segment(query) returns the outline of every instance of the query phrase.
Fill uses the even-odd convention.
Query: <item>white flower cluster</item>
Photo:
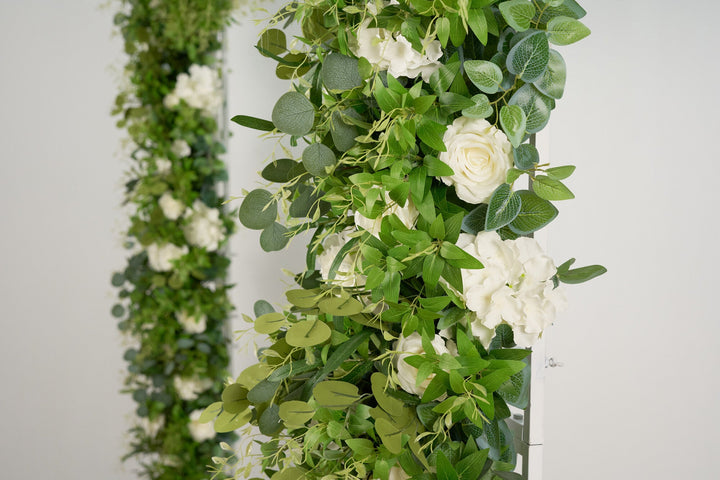
[[[182,101],[192,108],[200,109],[209,115],[214,116],[222,104],[222,83],[217,70],[204,65],[192,65],[189,69],[189,76],[186,72],[178,75],[176,84],[174,90],[165,97],[164,104],[167,108],[174,108]]]
[[[370,20],[368,19],[362,23],[357,31],[357,43],[350,48],[356,56],[365,58],[373,65],[382,70],[386,70],[394,77],[402,77],[415,78],[420,74],[426,83],[432,74],[441,67],[439,60],[442,55],[441,43],[437,40],[429,38],[423,41],[423,53],[417,51],[405,37],[399,33],[394,36],[391,31],[381,28],[369,28]]]
[[[397,377],[400,386],[403,390],[421,397],[436,374],[432,374],[419,385],[416,384],[418,373],[418,369],[405,362],[405,358],[416,355],[421,355],[425,353],[422,343],[422,337],[416,331],[407,337],[401,336],[396,342],[394,348],[396,351],[403,352],[396,356]],[[458,354],[456,344],[450,340],[446,341],[441,335],[436,335],[431,342],[434,350],[437,355],[441,355],[447,353],[455,356]]]
[[[189,415],[190,421],[188,427],[192,437],[197,442],[201,442],[213,439],[216,433],[213,426],[212,422],[204,423],[200,423],[199,419],[203,411],[202,408],[194,411]]]
[[[318,254],[317,258],[320,274],[324,280],[328,280],[332,263],[342,248],[350,239],[351,230],[345,230],[341,232],[333,234],[327,236],[323,243],[323,252]],[[358,254],[348,254],[343,259],[335,274],[332,283],[339,286],[351,287],[365,284],[365,277],[357,273],[355,268],[358,261]]]
[[[205,248],[209,251],[214,251],[218,249],[219,244],[225,237],[225,232],[220,215],[219,209],[209,207],[199,200],[195,200],[191,209],[186,210],[186,214],[189,218],[189,223],[183,227],[183,231],[188,242],[195,247]]]
[[[184,213],[186,209],[186,204],[174,198],[170,192],[165,192],[160,198],[158,203],[165,217],[171,220],[177,220]]]
[[[155,244],[149,245],[146,249],[148,257],[148,261],[150,268],[158,272],[163,272],[172,270],[173,266],[171,262],[180,258],[189,252],[188,246],[184,245],[180,247],[171,243],[166,243],[161,245]]]
[[[484,119],[473,119],[466,117],[459,117],[449,126],[444,135],[443,141],[446,146],[446,151],[440,153],[439,159],[451,167],[455,175],[439,178],[447,185],[454,185],[457,194],[460,199],[469,203],[476,204],[488,201],[495,189],[506,181],[507,173],[513,165],[512,147],[505,134]]]
[[[355,211],[354,218],[355,224],[377,237],[381,229],[382,218],[389,215],[395,214],[406,227],[413,228],[418,217],[419,213],[417,209],[409,198],[404,207],[402,207],[397,203],[391,199],[387,192],[384,192],[385,204],[386,206],[381,214],[377,218],[373,219],[368,218]]]
[[[173,380],[174,387],[180,398],[186,401],[191,401],[196,399],[200,393],[209,389],[213,384],[213,380],[206,378],[201,378],[196,376],[192,377],[182,377],[176,376]]]
[[[185,311],[180,311],[175,314],[178,321],[186,332],[192,334],[196,334],[203,333],[206,329],[207,316],[203,314],[198,314],[192,315]]]
[[[476,236],[461,234],[457,245],[481,261],[484,269],[471,270],[461,269],[464,288],[462,294],[467,306],[477,317],[471,321],[471,330],[487,347],[494,334],[494,329],[502,323],[509,325],[513,331],[516,344],[523,348],[533,345],[555,318],[557,312],[565,307],[566,302],[563,290],[555,287],[552,280],[557,268],[534,239],[525,237],[503,241],[496,232],[481,232]]]
[[[180,139],[175,139],[172,144],[170,150],[176,157],[181,158],[188,157],[192,152],[190,145],[184,140]]]
[[[172,162],[165,158],[159,158],[155,160],[156,172],[158,173],[156,174],[164,176],[167,175],[171,172],[172,168]]]
[[[140,427],[145,431],[148,436],[152,438],[156,437],[159,432],[165,425],[165,417],[161,415],[154,420],[151,420],[147,417],[142,417],[140,420]]]

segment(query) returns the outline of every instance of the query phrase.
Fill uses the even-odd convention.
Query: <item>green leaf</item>
[[[400,95],[388,89],[379,81],[375,82],[374,95],[379,107],[385,112],[389,113],[401,106]]]
[[[305,480],[306,476],[306,470],[302,468],[298,467],[289,467],[277,472],[272,475],[271,480]]]
[[[231,121],[242,126],[258,130],[265,131],[272,131],[275,129],[275,125],[271,122],[267,120],[260,119],[255,117],[243,115],[237,115],[233,117],[232,116]]]
[[[216,417],[222,410],[223,402],[215,402],[210,405],[204,409],[197,422],[204,423],[208,423],[216,418]]]
[[[443,48],[447,47],[447,43],[450,35],[450,22],[448,18],[444,17],[439,17],[436,22],[437,36]]]
[[[504,105],[500,111],[500,121],[503,130],[514,147],[518,147],[523,141],[525,134],[527,120],[524,111],[517,105]]]
[[[124,316],[125,312],[125,308],[123,305],[119,304],[115,304],[112,308],[111,313],[115,318],[120,318]]]
[[[592,31],[580,21],[573,18],[560,16],[550,20],[547,25],[547,31],[549,34],[549,41],[556,45],[568,45],[576,42],[588,36]]]
[[[461,479],[478,479],[482,473],[489,454],[489,449],[486,449],[477,451],[463,458],[457,463],[455,468]]]
[[[330,297],[332,298],[327,298],[319,302],[318,307],[322,312],[336,316],[349,316],[359,314],[364,309],[364,305],[359,301],[352,297],[348,298]]]
[[[291,159],[283,158],[272,161],[266,166],[261,173],[261,176],[265,179],[277,183],[285,183],[302,174],[306,171],[302,164]]]
[[[297,400],[290,400],[282,403],[279,408],[279,417],[289,426],[299,426],[303,425],[313,417],[316,411],[306,402]]]
[[[510,184],[512,185],[518,178],[524,174],[524,172],[515,168],[512,168],[508,170],[506,177],[506,183]]]
[[[272,382],[279,382],[287,378],[292,375],[299,375],[308,371],[315,370],[318,365],[308,365],[305,360],[299,360],[281,366],[268,374],[267,379]]]
[[[337,53],[332,53],[325,58],[322,67],[322,79],[325,86],[330,90],[349,90],[362,85],[362,79],[359,70],[358,59],[353,58]]]
[[[243,201],[239,209],[239,221],[246,227],[251,229],[262,230],[274,223],[277,216],[277,202],[273,198],[272,194],[266,190],[262,189],[256,189],[248,193]]]
[[[345,440],[345,442],[353,451],[356,459],[361,460],[366,458],[370,456],[375,452],[375,448],[374,444],[371,440],[363,438],[353,438]]]
[[[424,393],[421,399],[422,403],[427,403],[436,399],[447,392],[447,381],[448,375],[443,372],[439,372],[431,381]]]
[[[563,95],[567,76],[566,65],[563,58],[560,53],[550,48],[548,66],[543,75],[539,79],[534,82],[535,87],[542,93],[555,99],[560,99]]]
[[[488,37],[488,24],[484,13],[481,8],[471,8],[468,12],[468,16],[467,23],[477,38],[483,45],[487,45]]]
[[[267,252],[270,252],[282,250],[288,243],[291,238],[287,235],[288,229],[284,226],[274,221],[270,226],[266,227],[262,232],[260,236],[260,244],[262,249]]]
[[[558,180],[562,180],[567,178],[571,176],[575,171],[576,167],[571,165],[563,166],[549,168],[544,171],[549,177]]]
[[[349,117],[359,119],[359,115],[352,109],[347,109],[342,112],[334,111],[331,118],[331,135],[335,146],[339,151],[344,152],[348,150],[354,146],[356,142],[355,139],[358,135],[358,131],[356,126],[347,122],[344,118]]]
[[[417,114],[423,114],[427,112],[434,103],[438,96],[432,95],[423,95],[418,97],[413,100],[413,105]]]
[[[482,263],[476,258],[456,245],[445,240],[441,245],[440,254],[447,262],[449,264],[458,268],[469,269],[479,269],[484,268]]]
[[[319,300],[320,291],[318,290],[295,289],[293,290],[286,291],[285,295],[289,302],[294,305],[301,308],[312,308],[316,306]]]
[[[503,79],[503,73],[499,66],[489,61],[481,60],[469,60],[464,62],[464,67],[468,77],[475,86],[483,92],[487,94],[495,94],[499,89]]]
[[[458,474],[449,460],[445,454],[441,450],[437,450],[436,464],[437,476],[437,480],[459,480]]]
[[[528,0],[510,0],[499,4],[499,10],[509,25],[518,32],[526,31],[530,26],[532,20],[536,14],[536,10],[533,4]]]
[[[444,134],[447,129],[447,125],[443,125],[431,120],[427,117],[423,116],[418,126],[417,133],[418,137],[428,146],[438,151],[442,152],[446,151],[446,147],[443,141]]]
[[[462,115],[471,118],[486,118],[493,114],[494,111],[487,96],[483,94],[476,94],[471,99],[474,103],[473,107],[466,108],[462,110]]]
[[[434,288],[437,284],[445,266],[445,261],[437,255],[427,255],[423,262],[423,271],[422,275],[425,283],[429,288]]]
[[[554,101],[541,93],[531,84],[526,84],[516,91],[509,102],[510,105],[519,106],[524,112],[526,119],[526,125],[525,129],[527,133],[535,133],[543,129],[549,120]]]
[[[326,341],[330,338],[332,331],[328,325],[318,319],[310,319],[301,321],[292,325],[288,330],[285,338],[289,345],[297,347],[308,347],[320,344]]]
[[[491,231],[496,230],[508,224],[514,220],[520,212],[522,205],[521,198],[513,192],[508,184],[501,184],[493,193],[488,204],[488,211],[485,224],[485,231]]]
[[[214,425],[215,431],[219,433],[226,433],[237,429],[248,423],[252,417],[252,411],[248,409],[242,412],[234,414],[225,411],[221,412],[215,420]]]
[[[484,230],[486,221],[488,206],[487,204],[480,204],[467,215],[463,218],[462,227],[462,231],[470,234],[475,235],[479,232]]]
[[[433,238],[442,240],[445,236],[445,226],[444,221],[442,215],[438,215],[431,225],[428,231],[429,235]]]
[[[272,404],[262,412],[258,420],[259,431],[264,435],[273,436],[279,433],[284,427],[279,415],[279,409],[278,405]]]
[[[455,62],[449,63],[445,65],[441,65],[439,69],[434,72],[430,78],[429,83],[437,95],[443,92],[447,91],[452,84],[460,69],[460,64],[456,60]]]
[[[280,312],[273,312],[271,313],[267,313],[258,317],[254,323],[254,328],[256,332],[263,334],[270,334],[275,332],[282,327],[287,325],[285,314]]]
[[[317,384],[313,390],[313,396],[319,405],[325,408],[336,410],[343,410],[354,403],[360,398],[359,394],[359,390],[357,386],[350,383],[339,381],[324,381]]]
[[[294,77],[301,77],[310,70],[311,66],[309,57],[303,53],[290,53],[281,58],[277,57],[274,58],[279,61],[276,70],[276,76],[281,79],[288,80],[292,79]]]
[[[380,418],[375,421],[375,428],[386,448],[392,453],[396,455],[402,453],[402,430],[401,430],[388,420],[384,418]]]
[[[550,202],[539,197],[534,193],[528,190],[522,190],[515,193],[521,200],[521,209],[516,218],[509,224],[509,228],[514,232],[520,235],[527,235],[544,227],[557,217],[558,211],[556,207]]]
[[[592,265],[570,270],[563,272],[562,273],[558,267],[558,279],[562,282],[568,284],[579,284],[590,280],[607,272],[606,268],[600,265]]]
[[[493,471],[493,475],[494,477],[498,477],[503,480],[523,480],[524,478],[523,476],[517,473],[508,471]]]
[[[337,163],[337,158],[331,149],[322,143],[313,143],[304,149],[302,156],[302,164],[309,173],[317,177],[326,177],[328,174],[326,170],[327,168],[332,167]]]
[[[443,176],[450,176],[454,175],[453,169],[448,165],[440,160],[436,157],[428,155],[424,157],[424,164],[427,168],[427,174],[430,176],[440,177]]]
[[[538,80],[543,74],[548,66],[549,58],[549,46],[547,37],[544,32],[536,32],[525,37],[512,47],[507,57],[507,67],[509,72],[520,77],[524,81],[529,83]]]
[[[247,393],[247,400],[254,405],[258,405],[270,401],[274,396],[280,382],[272,382],[266,379],[262,380]]]
[[[320,201],[320,198],[325,194],[320,191],[316,191],[312,186],[301,185],[298,189],[299,195],[294,199],[293,199],[288,212],[291,217],[299,218],[312,216],[316,213],[318,209],[322,210],[324,202]]]
[[[564,0],[561,5],[551,6],[550,3],[559,3],[557,2],[539,2],[542,12],[537,21],[542,24],[548,23],[553,18],[561,16],[565,16],[577,19],[581,19],[586,15],[586,11],[574,0]]]
[[[521,170],[529,170],[539,163],[539,153],[536,147],[531,144],[522,144],[513,150],[514,162],[516,167]]]
[[[272,123],[282,132],[295,136],[303,136],[311,131],[314,123],[315,109],[311,102],[302,94],[298,92],[287,92],[279,98],[274,107],[272,113]]]
[[[444,107],[444,111],[452,113],[475,106],[473,100],[463,95],[451,92],[444,92],[439,95],[439,102]]]
[[[532,188],[534,192],[541,198],[553,201],[573,199],[575,196],[561,181],[553,179],[547,176],[540,175],[535,177],[534,176]]]
[[[257,45],[258,49],[262,55],[269,57],[272,55],[280,55],[287,51],[286,44],[286,36],[283,30],[277,29],[267,29],[262,35]]]

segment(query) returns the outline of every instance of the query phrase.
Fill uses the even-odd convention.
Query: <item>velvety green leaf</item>
[[[322,79],[325,86],[330,90],[348,90],[362,85],[362,79],[359,71],[358,60],[338,53],[332,53],[325,58],[322,67]]]
[[[519,32],[527,30],[530,26],[532,20],[536,14],[536,10],[533,4],[528,0],[510,0],[499,4],[499,10],[507,22],[511,27]]]
[[[326,177],[328,174],[326,169],[334,166],[337,162],[337,158],[331,149],[322,143],[313,143],[305,148],[302,154],[302,163],[306,170],[311,174],[318,177]]]
[[[468,60],[464,62],[464,67],[468,77],[475,86],[483,92],[487,94],[493,94],[498,91],[503,79],[503,73],[499,66],[489,61],[481,60]]]
[[[507,57],[507,67],[509,72],[519,77],[526,82],[533,82],[541,78],[548,65],[549,59],[549,46],[547,37],[544,32],[536,32],[525,37],[512,47]]]
[[[514,147],[518,147],[522,142],[524,138],[526,129],[527,121],[525,114],[522,108],[517,105],[504,105],[500,111],[500,121],[503,130]]]
[[[560,53],[550,48],[548,67],[540,79],[534,82],[535,87],[542,93],[552,98],[559,99],[563,96],[567,75],[565,62]]]
[[[291,217],[298,218],[308,217],[314,215],[319,208],[322,214],[324,208],[327,208],[327,204],[319,199],[325,194],[320,191],[316,191],[313,187],[302,185],[299,188],[299,195],[294,199],[293,199],[288,212]]]
[[[516,167],[521,170],[529,170],[539,163],[539,153],[537,149],[534,145],[525,143],[520,145],[516,148],[513,149],[514,162]]]
[[[242,115],[237,115],[233,117],[232,116],[231,121],[242,126],[262,131],[272,131],[275,129],[275,125],[272,122],[254,117],[250,116]]]
[[[520,212],[522,204],[520,197],[513,192],[508,184],[501,184],[495,191],[489,201],[485,225],[485,231],[491,231],[496,230],[508,224],[514,220]]]
[[[357,386],[346,382],[338,381],[324,381],[317,384],[313,390],[313,396],[319,405],[323,407],[335,410],[343,410],[354,403],[359,399],[359,391]]]
[[[301,321],[290,326],[285,337],[288,344],[297,347],[309,347],[323,343],[330,338],[332,331],[328,325],[318,319],[310,319]]]
[[[524,112],[526,119],[526,125],[525,129],[527,133],[535,133],[543,129],[549,120],[551,111],[553,107],[553,100],[539,92],[534,86],[530,84],[524,85],[514,93],[509,103],[511,105],[520,107]]]
[[[273,198],[272,194],[266,190],[262,189],[256,189],[248,193],[243,201],[239,209],[239,221],[246,227],[251,229],[262,230],[274,223],[277,216],[277,202]]]
[[[592,31],[580,21],[573,18],[560,16],[550,20],[547,25],[547,31],[549,34],[549,41],[556,45],[566,45],[574,43],[588,36]]]
[[[557,208],[548,201],[539,197],[533,192],[526,190],[522,190],[514,193],[521,198],[521,209],[517,216],[509,225],[510,229],[514,232],[520,235],[526,235],[536,231],[542,228],[555,219],[558,214]]]
[[[553,201],[566,200],[575,198],[574,194],[560,181],[546,176],[539,175],[533,178],[533,191],[541,198]]]
[[[272,114],[272,123],[281,131],[288,134],[296,136],[302,136],[310,132],[313,126],[314,122],[315,109],[311,102],[302,94],[294,91],[283,94],[274,106]]]
[[[274,221],[270,226],[266,227],[262,232],[260,236],[260,244],[262,249],[267,252],[270,252],[282,250],[288,243],[291,238],[287,235],[288,229],[284,226]]]
[[[474,103],[473,107],[466,108],[462,110],[462,115],[471,118],[486,118],[492,115],[494,111],[487,96],[484,94],[476,94],[471,99]]]

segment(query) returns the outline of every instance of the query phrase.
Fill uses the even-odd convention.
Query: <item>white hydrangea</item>
[[[156,437],[159,432],[165,425],[165,417],[161,415],[154,420],[151,420],[147,417],[142,417],[140,420],[140,427],[145,431],[148,436],[152,438]]]
[[[213,380],[206,378],[200,378],[196,376],[192,377],[184,377],[176,376],[173,380],[174,387],[180,398],[186,401],[191,401],[196,399],[199,394],[209,389],[213,384]]]
[[[335,258],[342,248],[350,239],[351,230],[345,230],[339,233],[328,235],[323,243],[323,252],[317,256],[317,261],[320,273],[324,280],[328,280],[330,269]],[[365,284],[365,276],[358,274],[355,270],[356,264],[359,262],[357,253],[351,253],[344,257],[332,281],[333,284],[345,287],[353,287]]]
[[[197,442],[201,442],[213,439],[216,433],[212,424],[212,422],[204,423],[200,423],[199,419],[203,412],[202,408],[194,411],[189,416],[190,420],[188,427],[192,438]]]
[[[163,158],[159,158],[155,160],[156,171],[158,175],[168,175],[171,171],[172,167],[172,163],[170,160]]]
[[[377,237],[381,229],[382,218],[389,215],[395,214],[405,226],[411,229],[414,228],[419,212],[409,198],[403,208],[397,203],[391,199],[388,193],[384,191],[385,205],[383,212],[377,218],[373,219],[368,218],[355,211],[354,218],[355,224],[369,232],[373,235]]]
[[[204,65],[192,65],[189,69],[189,76],[186,72],[178,75],[174,90],[165,97],[164,104],[167,108],[174,108],[182,101],[192,108],[200,109],[208,115],[212,116],[216,115],[223,101],[222,88],[222,82],[219,76],[218,70]]]
[[[149,267],[158,272],[163,272],[172,270],[173,266],[171,262],[178,259],[187,254],[190,251],[186,245],[178,246],[171,243],[167,243],[162,245],[154,244],[149,245],[146,249],[148,257]]]
[[[368,28],[371,20],[369,19],[362,23],[357,31],[357,40],[351,48],[352,52],[357,56],[366,58],[371,64],[382,70],[387,70],[389,74],[396,78],[402,76],[415,79],[420,74],[426,83],[432,74],[440,68],[441,64],[438,60],[442,57],[442,50],[440,42],[433,38],[423,39],[423,53],[416,51],[405,37],[399,33],[394,36],[391,31],[381,28]]]
[[[418,369],[405,362],[405,358],[426,353],[422,344],[422,337],[416,331],[407,337],[401,335],[395,344],[394,348],[396,351],[403,352],[396,356],[396,363],[398,381],[401,388],[409,393],[422,396],[433,378],[436,374],[432,374],[419,385],[416,384]],[[436,335],[431,342],[436,354],[451,353],[445,341],[441,336]]]
[[[496,327],[503,322],[512,328],[517,345],[524,348],[533,345],[555,318],[557,312],[565,307],[565,298],[563,290],[555,287],[552,280],[557,268],[534,239],[525,237],[503,241],[496,232],[481,232],[476,236],[461,234],[457,245],[484,263],[485,268],[474,270],[462,270],[464,290],[462,294],[467,306],[475,315],[471,322],[471,330],[486,346],[490,343]]]
[[[174,198],[170,192],[165,192],[160,198],[158,203],[165,217],[171,220],[177,220],[184,212],[187,206],[182,202]]]
[[[188,209],[186,214],[189,218],[189,222],[183,228],[184,236],[191,245],[201,248],[205,248],[209,251],[214,251],[218,249],[219,244],[225,237],[225,231],[218,209],[209,207],[199,200],[195,200],[192,209]]]
[[[206,329],[207,316],[203,314],[190,314],[185,311],[180,311],[175,314],[178,321],[186,332],[192,334],[196,334],[203,333]]]
[[[184,140],[180,139],[176,139],[172,144],[170,149],[173,154],[179,158],[189,157],[192,151],[188,143]]]

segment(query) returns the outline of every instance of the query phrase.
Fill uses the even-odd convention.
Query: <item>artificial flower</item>
[[[188,242],[192,245],[201,248],[205,248],[209,251],[214,251],[218,249],[219,244],[225,237],[225,231],[218,209],[209,207],[199,200],[195,200],[192,209],[188,209],[186,214],[189,218],[189,222],[183,227],[183,231]]]
[[[198,395],[208,389],[213,385],[213,381],[208,378],[200,378],[196,376],[192,377],[184,377],[176,376],[173,380],[174,387],[180,398],[186,401],[191,401],[196,399]]]
[[[194,411],[189,415],[190,420],[188,427],[192,438],[197,442],[201,442],[213,439],[216,433],[211,422],[201,423],[199,420],[203,412],[202,408]]]
[[[338,233],[328,235],[323,244],[323,251],[317,255],[317,261],[320,273],[322,278],[327,281],[329,280],[331,266],[337,255],[345,244],[350,240],[350,230],[345,230]],[[345,287],[353,287],[365,284],[365,277],[354,271],[358,262],[358,257],[357,253],[350,253],[345,256],[338,268],[332,281],[333,284]]]
[[[166,175],[170,173],[172,168],[172,163],[170,160],[163,158],[159,158],[155,160],[156,171],[158,175]]]
[[[185,311],[180,311],[175,314],[178,321],[186,332],[192,334],[196,334],[203,333],[206,329],[207,316],[203,314],[196,314],[192,315]]]
[[[142,417],[140,420],[140,426],[145,432],[149,437],[156,437],[159,432],[165,425],[165,417],[161,415],[155,419],[151,420],[147,417]]]
[[[372,219],[364,216],[358,212],[355,212],[354,217],[355,224],[369,232],[373,235],[377,237],[381,229],[382,219],[388,215],[395,214],[404,225],[409,228],[414,228],[419,213],[417,209],[409,198],[403,207],[391,199],[388,193],[384,191],[385,203],[385,207],[381,213],[376,218]]]
[[[170,192],[165,192],[160,198],[158,202],[161,209],[165,217],[171,220],[176,220],[182,215],[186,208],[186,205],[182,202],[174,198]]]
[[[166,243],[161,245],[155,244],[150,244],[147,248],[148,261],[150,268],[158,272],[170,271],[173,267],[172,262],[187,254],[190,251],[186,245],[178,246],[171,243]]]
[[[421,355],[425,353],[422,343],[422,337],[416,331],[407,337],[401,335],[395,344],[394,349],[400,352],[396,357],[397,376],[400,387],[404,390],[415,395],[422,396],[433,378],[436,374],[432,374],[417,385],[418,369],[405,362],[405,358],[416,355]],[[445,341],[441,336],[436,335],[431,342],[436,354],[450,353]]]
[[[174,108],[182,101],[192,108],[199,109],[209,115],[216,115],[223,101],[222,90],[222,83],[217,70],[204,65],[191,65],[189,69],[189,74],[183,73],[178,75],[174,90],[165,97],[164,104],[167,108]]]
[[[175,139],[172,144],[170,151],[179,158],[189,157],[192,151],[188,143],[184,140],[180,139]]]

